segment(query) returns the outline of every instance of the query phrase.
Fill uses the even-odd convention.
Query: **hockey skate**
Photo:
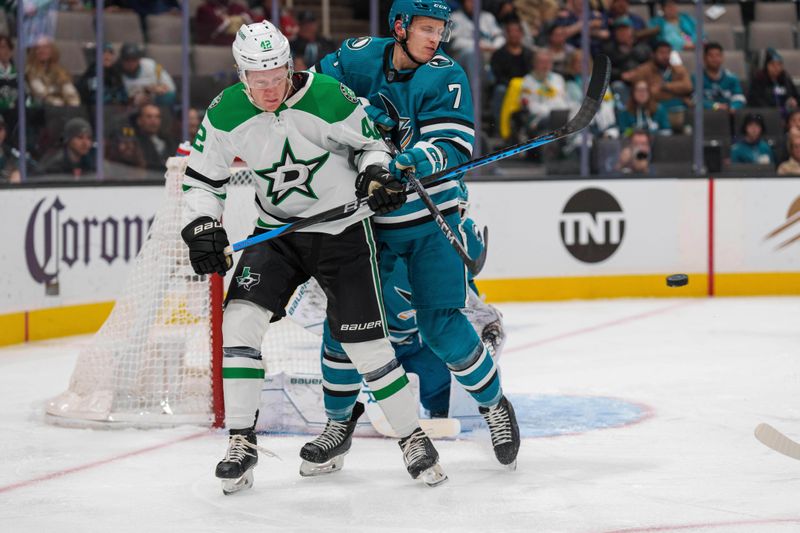
[[[254,482],[253,469],[257,464],[259,451],[271,457],[278,457],[274,453],[257,445],[257,438],[253,427],[239,430],[231,429],[230,434],[228,448],[224,459],[217,464],[215,474],[222,482],[222,491],[226,496],[252,487]]]
[[[352,438],[358,419],[365,411],[364,405],[360,402],[355,403],[350,420],[346,422],[340,422],[329,419],[323,432],[317,438],[303,446],[300,452],[300,456],[303,460],[300,467],[300,476],[314,476],[332,473],[338,471],[343,467],[344,457],[348,452],[351,446]]]
[[[399,445],[403,452],[403,459],[409,473],[413,479],[421,478],[425,484],[432,487],[444,483],[448,478],[444,471],[438,463],[438,454],[431,441],[422,429],[416,428],[412,434],[399,440]]]
[[[497,404],[491,408],[480,406],[479,410],[490,430],[492,443],[496,457],[501,464],[505,465],[511,470],[516,470],[516,461],[520,443],[519,430],[513,407],[504,395]]]

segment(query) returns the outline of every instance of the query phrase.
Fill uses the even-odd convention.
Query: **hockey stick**
[[[484,246],[478,257],[473,260],[464,246],[458,238],[436,205],[430,197],[424,187],[416,177],[413,171],[407,171],[406,177],[432,215],[434,220],[455,251],[456,251],[471,273],[476,276],[480,273],[486,260],[488,247],[488,228],[484,227],[483,232],[483,242]]]
[[[390,424],[378,402],[374,398],[368,385],[364,382],[362,388],[360,399],[364,405],[366,414],[375,430],[383,436],[391,438],[401,438]],[[457,437],[460,433],[461,427],[460,420],[453,418],[418,418],[420,428],[432,439]],[[417,402],[419,404],[419,376],[412,373],[408,373],[409,382]]]
[[[427,192],[424,187],[416,177],[414,170],[405,170],[403,173],[408,183],[410,183],[430,213],[445,237],[473,275],[477,275],[482,269],[486,259],[488,247],[488,229],[484,226],[483,233],[483,249],[477,258],[473,260],[466,249]],[[381,131],[384,141],[391,151],[393,156],[396,156],[399,152],[390,137],[390,130],[385,130],[381,129]]]
[[[794,459],[800,460],[800,443],[794,441],[767,423],[761,423],[755,429],[755,437],[766,446],[778,452]]]
[[[578,112],[567,124],[551,132],[462,164],[425,177],[420,181],[422,185],[428,185],[456,177],[463,173],[552,142],[573,134],[584,129],[591,123],[601,104],[609,82],[610,72],[610,61],[606,55],[598,55],[594,60],[593,70],[585,98]],[[312,216],[292,222],[280,227],[237,242],[226,248],[226,255],[262,242],[320,223],[352,216],[357,213],[365,214],[370,210],[367,206],[368,198],[361,198]],[[412,189],[412,184],[407,183],[407,191]]]

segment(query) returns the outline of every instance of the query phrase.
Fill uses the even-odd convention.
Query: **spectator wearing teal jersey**
[[[685,50],[694,50],[698,41],[695,20],[689,15],[685,13],[679,13],[676,0],[664,0],[662,4],[663,15],[657,16],[650,20],[650,25],[660,29],[657,39],[665,41],[671,44],[674,50],[678,51]]]
[[[618,113],[617,122],[620,133],[625,137],[630,137],[635,130],[644,130],[651,134],[670,135],[671,131],[669,120],[663,105],[657,101],[651,93],[647,81],[640,80],[635,83],[630,97],[624,109]]]
[[[763,118],[759,115],[750,113],[745,118],[742,127],[742,132],[743,138],[732,146],[731,153],[731,163],[768,164],[774,164],[774,156],[771,147],[763,138],[765,132],[765,128]]]
[[[704,109],[723,110],[732,113],[736,110],[743,108],[746,104],[746,99],[742,90],[740,80],[730,70],[723,68],[724,56],[722,45],[712,41],[704,46],[704,72],[703,103]],[[694,75],[692,75],[693,86],[697,86]]]

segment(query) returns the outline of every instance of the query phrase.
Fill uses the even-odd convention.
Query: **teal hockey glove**
[[[398,155],[389,163],[389,169],[394,176],[404,182],[403,170],[414,169],[417,177],[420,178],[433,174],[442,170],[446,167],[447,161],[445,153],[438,147],[430,143],[423,141],[419,141],[410,149]]]

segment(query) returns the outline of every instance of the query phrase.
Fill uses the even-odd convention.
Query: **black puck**
[[[688,284],[688,275],[684,274],[675,274],[667,277],[666,280],[667,286],[672,287],[677,287],[684,286]]]

